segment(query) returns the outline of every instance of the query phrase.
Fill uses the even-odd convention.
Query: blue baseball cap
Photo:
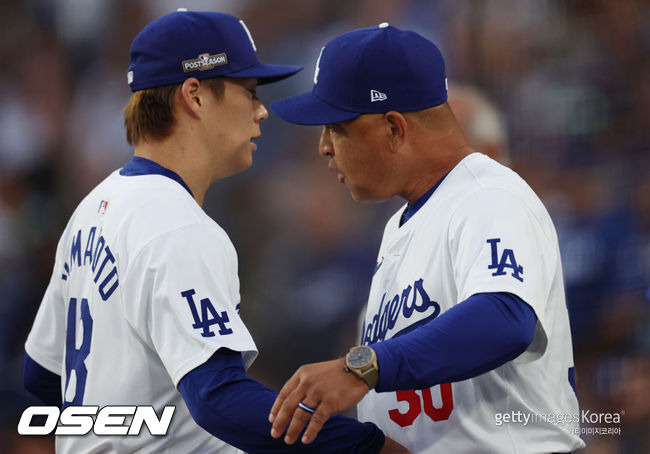
[[[336,37],[323,48],[317,62],[314,77],[314,85],[312,91],[275,102],[270,105],[273,112],[288,122],[305,125],[325,125],[353,119],[363,114],[374,113],[384,113],[392,110],[402,112],[418,110],[442,104],[447,100],[447,86],[444,61],[440,51],[433,43],[415,32],[398,29],[385,22],[377,26],[355,30]]]
[[[128,83],[132,91],[180,83],[191,77],[202,79],[223,76],[234,78],[257,78],[259,84],[271,83],[288,77],[302,70],[301,66],[261,64],[257,58],[255,45],[249,31],[243,21],[224,13],[187,11],[182,9],[161,17],[146,25],[134,39],[130,51],[130,64],[127,75]]]

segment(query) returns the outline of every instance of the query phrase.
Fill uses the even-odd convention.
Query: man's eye
[[[327,129],[330,134],[342,134],[343,132],[343,128],[339,125],[341,124],[331,124],[333,125],[328,125]]]

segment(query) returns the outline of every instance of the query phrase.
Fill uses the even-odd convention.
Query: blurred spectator
[[[507,141],[505,122],[502,115],[495,105],[482,93],[476,88],[455,83],[450,83],[448,89],[448,102],[467,138],[474,149],[487,155],[505,165],[510,165],[510,158]]]

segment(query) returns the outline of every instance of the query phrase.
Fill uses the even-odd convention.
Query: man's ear
[[[405,116],[396,111],[390,111],[384,114],[383,118],[389,138],[391,150],[393,152],[399,151],[406,141],[407,131],[407,122]]]
[[[180,109],[191,117],[198,118],[205,102],[201,88],[200,82],[195,78],[192,77],[185,80],[178,91],[176,98],[178,102],[178,106]]]

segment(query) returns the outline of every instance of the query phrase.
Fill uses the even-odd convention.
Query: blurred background
[[[337,34],[386,21],[398,27],[413,29],[437,43],[446,59],[452,106],[476,148],[511,166],[530,183],[549,209],[558,231],[573,335],[579,402],[584,410],[622,413],[620,425],[594,427],[619,427],[621,434],[582,434],[588,445],[584,453],[650,453],[650,2],[643,0],[437,0],[268,0],[211,1],[185,0],[2,0],[0,8],[0,180],[0,452],[52,452],[52,438],[20,438],[16,433],[17,420],[26,406],[37,403],[23,391],[21,381],[23,345],[52,270],[56,243],[71,213],[84,195],[110,172],[128,162],[132,152],[126,141],[121,112],[131,95],[126,82],[130,42],[144,24],[179,7],[229,12],[244,19],[254,38],[261,61],[305,65],[305,70],[294,78],[257,90],[263,103],[311,89],[313,70],[320,48]],[[396,199],[377,204],[356,204],[316,152],[319,129],[289,125],[272,116],[262,126],[263,135],[251,170],[215,184],[207,194],[205,209],[230,235],[239,256],[243,316],[261,352],[250,374],[277,390],[300,364],[338,357],[358,342],[357,321],[365,302],[384,222],[404,202]]]

